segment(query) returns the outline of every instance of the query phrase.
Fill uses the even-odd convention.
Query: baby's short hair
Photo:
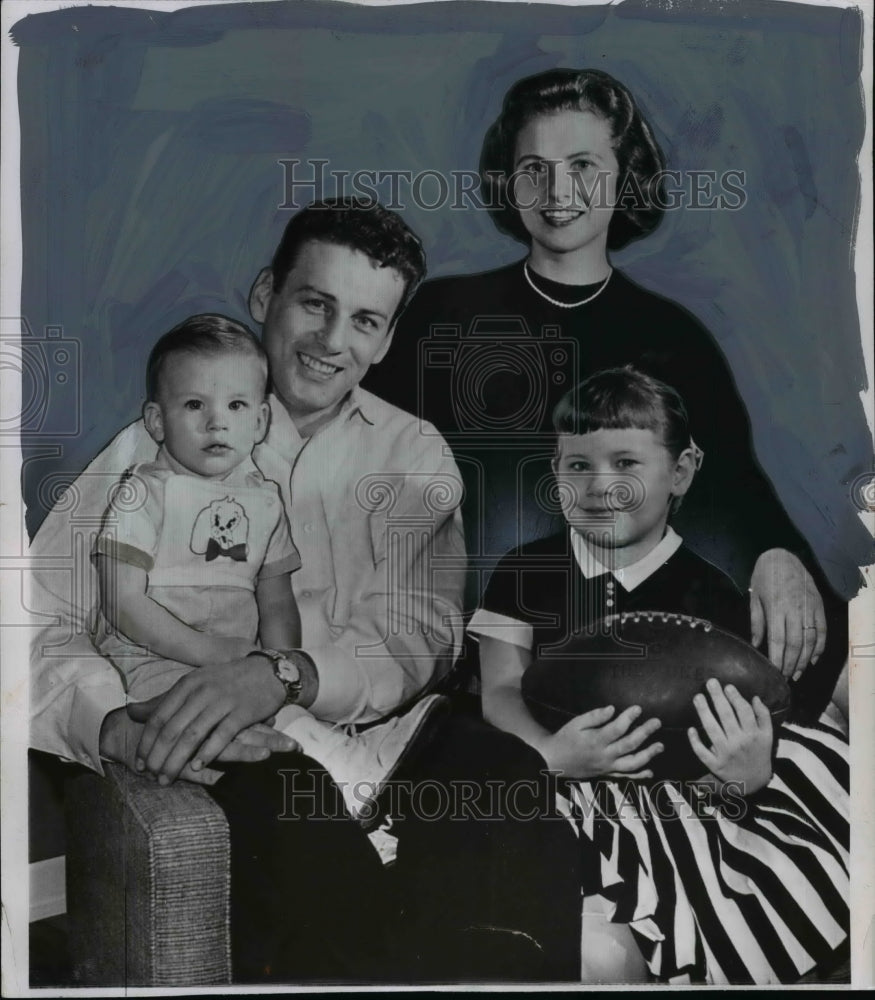
[[[146,377],[147,399],[155,402],[159,392],[162,373],[167,360],[172,354],[182,353],[212,356],[227,353],[235,353],[248,356],[257,360],[263,370],[266,395],[269,369],[267,355],[253,332],[245,325],[220,314],[199,314],[187,318],[161,337],[153,348],[148,359]]]
[[[630,365],[597,372],[566,393],[553,410],[553,423],[556,433],[578,435],[605,429],[646,429],[660,435],[667,449],[675,459],[692,444],[687,411],[682,399],[674,388]]]

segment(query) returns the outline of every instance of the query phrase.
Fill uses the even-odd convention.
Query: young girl
[[[550,413],[567,388],[599,370],[630,364],[676,387],[685,402],[701,448],[721,461],[707,463],[679,519],[689,544],[750,589],[755,630],[769,634],[769,655],[788,678],[804,670],[798,694],[815,720],[829,699],[847,649],[847,607],[832,596],[804,540],[786,514],[753,454],[748,417],[725,359],[710,332],[683,307],[639,285],[613,263],[612,254],[657,230],[669,200],[664,189],[664,157],[638,104],[624,85],[602,70],[557,68],[517,81],[506,94],[500,113],[484,137],[480,164],[486,202],[498,229],[526,246],[526,257],[486,273],[437,278],[422,285],[397,325],[392,365],[372,368],[368,389],[434,424],[452,446],[466,485],[464,515],[469,553],[491,569],[490,555],[558,530],[560,519],[537,502],[538,483],[550,476]],[[397,379],[398,371],[419,372],[419,378]],[[478,586],[467,602],[473,608],[482,594]]]
[[[595,374],[559,401],[553,416],[558,440],[553,465],[566,524],[564,532],[514,549],[498,564],[469,628],[480,640],[484,714],[488,721],[527,740],[565,780],[583,851],[584,928],[582,945],[584,981],[617,982],[645,979],[648,971],[663,981],[760,984],[795,981],[820,964],[835,963],[848,935],[848,747],[842,735],[824,726],[785,725],[774,734],[769,713],[757,698],[748,703],[734,688],[710,680],[694,703],[708,743],[690,728],[688,741],[702,765],[702,781],[647,783],[650,762],[661,750],[658,720],[642,720],[637,706],[616,715],[613,706],[596,707],[552,734],[535,722],[521,697],[521,676],[539,652],[606,615],[646,609],[692,615],[747,636],[747,603],[727,577],[687,549],[667,521],[691,485],[701,456],[691,437],[685,408],[674,389],[628,366]]]

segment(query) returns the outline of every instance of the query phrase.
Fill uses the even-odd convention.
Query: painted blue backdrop
[[[640,99],[675,170],[744,170],[746,202],[738,211],[671,211],[656,234],[615,258],[635,279],[687,306],[711,329],[727,355],[751,414],[758,454],[790,514],[806,534],[835,584],[849,594],[858,588],[858,566],[872,560],[871,545],[849,496],[850,483],[872,467],[872,446],[858,395],[866,386],[851,260],[860,185],[856,160],[865,131],[860,73],[862,20],[852,11],[774,2],[717,5],[638,3],[584,7],[518,4],[450,3],[374,8],[306,1],[192,7],[174,13],[123,8],[79,8],[28,15],[12,31],[20,50],[21,194],[24,253],[22,313],[36,339],[65,339],[72,347],[60,356],[72,377],[56,385],[57,352],[44,355],[53,395],[38,412],[26,441],[24,483],[31,531],[40,522],[58,472],[76,472],[141,407],[145,358],[158,335],[192,312],[221,311],[245,319],[249,284],[272,250],[289,215],[281,159],[323,159],[334,170],[475,170],[482,137],[511,82],[553,66],[593,66],[614,73]],[[402,187],[405,216],[424,241],[433,275],[483,270],[519,258],[523,248],[497,233],[485,211],[417,208]]]

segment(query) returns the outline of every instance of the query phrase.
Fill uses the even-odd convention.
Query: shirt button
[[[312,592],[308,590],[304,590],[301,595],[303,599],[308,599],[312,597]]]
[[[613,607],[615,602],[613,600],[609,598],[606,602],[606,606],[609,607]]]
[[[313,523],[305,523],[303,527],[305,532],[309,534],[313,532],[314,528]]]

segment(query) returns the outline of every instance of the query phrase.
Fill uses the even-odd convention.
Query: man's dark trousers
[[[300,753],[276,754],[263,763],[225,765],[225,775],[209,790],[228,818],[231,841],[231,914],[234,979],[239,982],[429,982],[533,980],[554,981],[579,979],[580,905],[577,840],[569,824],[555,813],[553,789],[540,756],[518,739],[463,714],[436,719],[430,742],[396,778],[387,798],[399,840],[397,863],[385,869],[358,823],[346,816],[340,793],[320,766]]]

